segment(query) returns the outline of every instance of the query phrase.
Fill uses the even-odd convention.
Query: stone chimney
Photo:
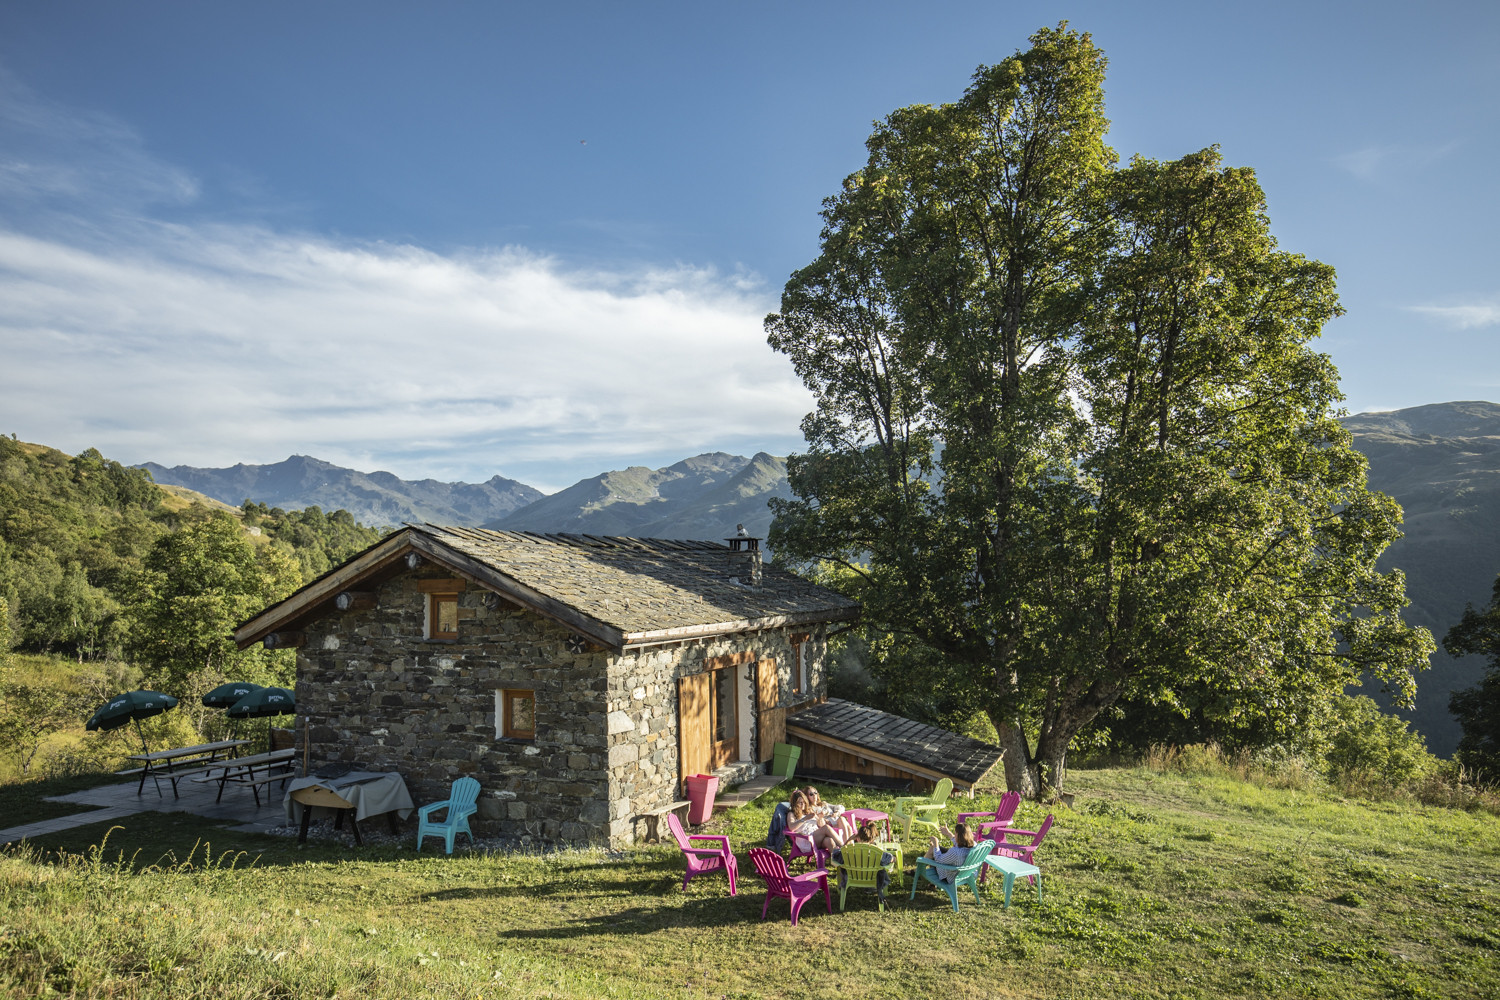
[[[730,577],[743,586],[750,587],[760,587],[762,583],[762,558],[759,546],[760,538],[750,537],[742,524],[737,526],[738,532],[736,536],[725,540],[729,543],[728,561],[727,566]]]

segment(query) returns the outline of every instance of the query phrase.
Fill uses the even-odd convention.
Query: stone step
[[[783,779],[777,776],[761,775],[741,784],[735,791],[716,796],[714,810],[736,808],[747,805],[777,786]]]

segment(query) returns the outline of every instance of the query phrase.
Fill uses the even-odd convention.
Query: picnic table
[[[130,755],[127,759],[141,763],[138,795],[143,793],[145,779],[149,777],[154,781],[160,796],[160,779],[164,777],[170,781],[174,792],[174,798],[178,797],[177,782],[187,777],[202,774],[205,765],[229,756],[229,752],[249,743],[248,739],[233,739],[198,745]]]
[[[288,748],[254,755],[227,759],[203,769],[205,773],[191,780],[203,783],[218,782],[219,788],[215,802],[220,802],[226,784],[233,783],[250,787],[255,797],[256,805],[260,806],[259,790],[261,786],[277,781],[285,782],[294,777],[291,763],[295,755],[295,749]],[[213,773],[216,769],[220,772],[217,776]]]
[[[395,772],[352,771],[335,777],[310,776],[294,779],[287,787],[284,802],[288,821],[297,822],[297,808],[301,805],[302,810],[298,843],[305,843],[314,808],[336,809],[336,829],[341,827],[345,815],[349,815],[356,844],[363,845],[358,823],[369,816],[386,814],[392,834],[397,832],[395,821],[397,815],[404,819],[411,815],[415,806],[402,776]]]

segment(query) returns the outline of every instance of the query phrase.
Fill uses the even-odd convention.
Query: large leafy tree
[[[1033,35],[1031,50],[980,71],[959,103],[897,110],[869,138],[870,162],[825,203],[821,256],[793,276],[767,325],[771,346],[788,354],[819,402],[803,426],[810,449],[788,463],[796,500],[778,503],[771,545],[793,559],[838,561],[874,628],[906,636],[935,652],[927,681],[987,712],[1006,748],[1009,785],[1038,795],[1061,784],[1067,747],[1078,731],[1127,692],[1170,703],[1189,688],[1212,691],[1217,711],[1277,714],[1293,726],[1298,705],[1374,672],[1403,696],[1431,646],[1430,636],[1401,624],[1402,578],[1375,574],[1374,558],[1397,533],[1399,508],[1364,488],[1363,462],[1334,418],[1338,374],[1307,345],[1337,308],[1331,268],[1277,251],[1252,172],[1223,168],[1213,149],[1167,164],[1139,160],[1119,171],[1103,141],[1103,57],[1088,37],[1063,26]]]
[[[219,511],[202,515],[175,532],[159,539],[146,557],[125,615],[126,650],[147,667],[146,682],[170,693],[189,695],[225,675],[268,683],[285,683],[292,669],[288,656],[254,648],[240,652],[231,637],[236,624],[295,589],[302,581],[295,563],[285,551],[274,545],[252,545],[235,519]]]
[[[1476,611],[1471,605],[1467,606],[1460,622],[1448,630],[1443,639],[1444,649],[1454,657],[1473,654],[1489,657],[1489,668],[1478,686],[1455,692],[1450,698],[1450,711],[1459,720],[1464,734],[1457,748],[1457,757],[1468,767],[1484,771],[1492,781],[1500,771],[1500,577],[1496,578],[1491,602],[1484,610]]]

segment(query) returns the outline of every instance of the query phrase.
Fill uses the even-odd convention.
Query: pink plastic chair
[[[832,912],[828,881],[828,872],[824,869],[815,869],[796,876],[791,876],[781,855],[766,848],[750,848],[750,858],[757,872],[767,885],[767,893],[762,913],[764,921],[771,899],[775,897],[787,898],[790,905],[792,927],[797,925],[799,912],[808,899],[813,897],[821,890],[825,898],[825,904],[828,914]]]
[[[997,810],[993,813],[961,813],[956,821],[965,823],[974,835],[976,841],[983,839],[1002,839],[996,836],[1002,829],[1010,827],[1022,798],[1018,792],[1008,791],[1002,795]]]
[[[996,829],[997,840],[991,854],[1014,858],[1035,866],[1034,855],[1041,845],[1054,820],[1054,816],[1049,813],[1044,822],[1038,830],[1034,831],[1010,828]],[[1030,845],[1013,842],[1011,837],[1023,836],[1032,838]],[[1034,876],[1029,876],[1028,881],[1035,885],[1036,881]],[[982,874],[987,875],[988,865]]]
[[[728,836],[719,835],[686,835],[676,813],[668,813],[667,825],[684,856],[686,863],[686,869],[683,879],[683,886],[685,890],[691,878],[700,874],[724,871],[728,876],[731,897],[737,894],[737,860],[731,849]],[[691,841],[707,841],[718,842],[719,846],[714,848],[693,847]]]
[[[801,834],[787,834],[787,841],[790,849],[787,861],[791,861],[806,857],[812,857],[816,865],[821,868],[826,868],[830,858],[830,852],[815,846],[811,838]]]

